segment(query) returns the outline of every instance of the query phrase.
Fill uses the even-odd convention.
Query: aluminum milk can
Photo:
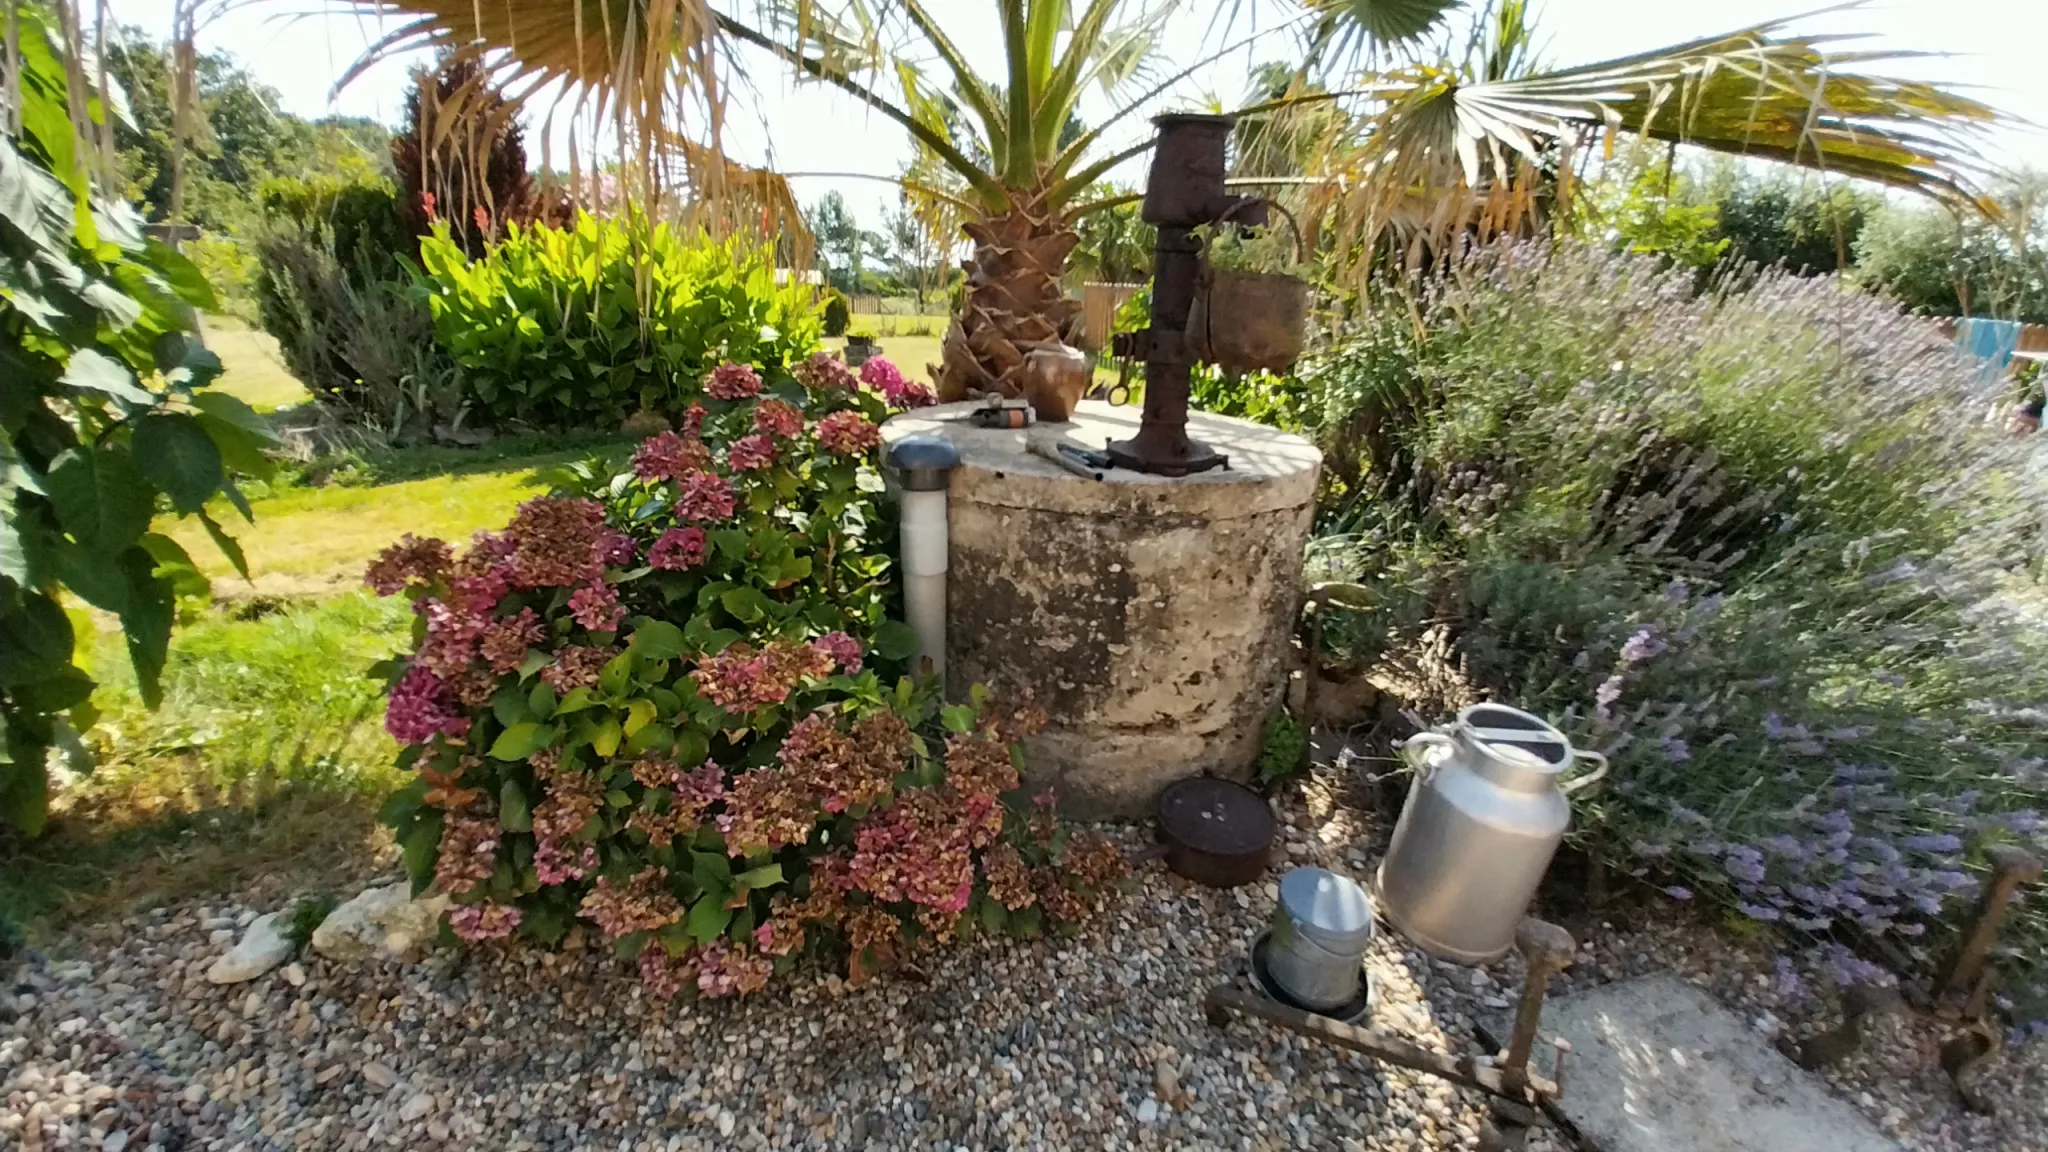
[[[1600,754],[1575,749],[1560,731],[1535,716],[1499,704],[1481,704],[1462,711],[1454,723],[1410,738],[1402,751],[1417,773],[1375,880],[1375,901],[1391,923],[1411,941],[1438,957],[1465,964],[1483,964],[1505,953],[1570,822],[1568,795],[1604,777],[1608,764]],[[1561,777],[1577,758],[1595,762],[1595,770],[1566,783]]]
[[[1333,1011],[1353,1002],[1358,997],[1363,959],[1374,934],[1373,909],[1365,891],[1350,878],[1319,868],[1299,868],[1289,871],[1279,883],[1279,897],[1272,922],[1267,967],[1273,982],[1299,1005],[1316,1011]]]

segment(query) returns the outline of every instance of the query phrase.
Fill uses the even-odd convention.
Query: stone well
[[[950,695],[961,699],[972,684],[985,682],[1004,705],[1036,704],[1052,721],[1026,748],[1029,784],[1057,787],[1065,811],[1084,818],[1145,816],[1165,783],[1200,773],[1247,779],[1258,761],[1264,721],[1284,692],[1321,454],[1306,441],[1259,424],[1192,412],[1187,432],[1228,455],[1231,468],[1175,479],[1110,468],[1100,482],[1075,474],[1028,450],[1029,440],[1066,440],[1092,451],[1136,433],[1139,410],[1087,400],[1070,423],[987,430],[964,421],[972,401],[893,417],[882,429],[887,442],[920,432],[942,434],[961,450],[948,490],[947,680]]]

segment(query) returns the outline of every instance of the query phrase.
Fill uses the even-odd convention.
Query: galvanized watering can
[[[1402,752],[1417,773],[1375,881],[1375,904],[1405,937],[1432,954],[1458,963],[1479,964],[1498,958],[1513,946],[1515,931],[1570,823],[1569,795],[1606,776],[1607,762],[1600,754],[1576,749],[1558,729],[1531,714],[1498,704],[1480,704],[1462,711],[1453,723],[1409,738]],[[1562,777],[1577,759],[1594,762],[1595,770],[1566,782]]]

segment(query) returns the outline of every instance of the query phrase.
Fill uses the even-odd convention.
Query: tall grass
[[[405,605],[353,593],[318,601],[283,604],[249,601],[210,611],[180,628],[172,644],[161,709],[148,711],[137,698],[116,636],[108,636],[99,655],[101,722],[86,735],[99,764],[63,789],[50,831],[41,840],[14,846],[0,874],[0,913],[25,921],[201,891],[222,891],[285,873],[317,880],[351,872],[367,863],[376,807],[395,785],[395,746],[382,729],[382,694],[365,669],[408,641],[411,619]]]

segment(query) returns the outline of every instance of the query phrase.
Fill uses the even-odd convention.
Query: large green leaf
[[[722,934],[732,919],[733,911],[723,906],[723,891],[708,892],[691,907],[686,924],[686,929],[691,936],[700,943],[708,943]]]
[[[118,564],[129,585],[128,601],[120,615],[129,656],[136,675],[138,692],[147,707],[156,708],[161,701],[161,674],[166,661],[169,638],[175,615],[173,588],[170,581],[154,577],[156,560],[142,547],[130,547],[119,556]]]
[[[94,348],[84,348],[73,353],[61,378],[63,383],[73,388],[100,393],[125,404],[147,407],[155,405],[160,398],[139,386],[132,371],[126,364]]]
[[[71,247],[74,201],[68,189],[51,174],[30,161],[17,150],[12,139],[0,139],[0,216],[45,254],[55,259],[68,260]]]
[[[516,780],[508,779],[503,782],[500,793],[499,819],[501,827],[509,831],[523,832],[531,830],[531,814],[529,804],[524,792]]]
[[[493,743],[489,751],[490,758],[505,761],[517,761],[526,759],[534,752],[551,744],[560,734],[554,726],[525,721],[506,728]]]
[[[652,660],[669,660],[681,655],[685,649],[683,632],[672,623],[642,617],[635,620],[635,630],[630,637],[629,646],[643,657]]]
[[[152,413],[137,424],[133,441],[134,457],[144,476],[171,498],[174,507],[181,513],[198,513],[219,488],[224,479],[221,454],[206,430],[195,417],[181,413]]]
[[[54,460],[44,482],[61,527],[79,542],[108,558],[135,541],[146,529],[154,511],[152,491],[132,456],[117,447],[80,447],[67,450]]]
[[[47,819],[47,776],[41,761],[30,762],[0,762],[0,824],[12,826],[26,836],[33,838],[41,834]]]
[[[187,258],[167,245],[152,238],[146,242],[142,262],[153,268],[183,301],[195,308],[208,311],[216,310],[219,305],[216,293],[202,272]]]
[[[203,345],[196,335],[181,331],[172,331],[159,335],[152,346],[152,354],[157,367],[173,387],[188,391],[205,387],[222,374],[224,367],[218,356]]]

